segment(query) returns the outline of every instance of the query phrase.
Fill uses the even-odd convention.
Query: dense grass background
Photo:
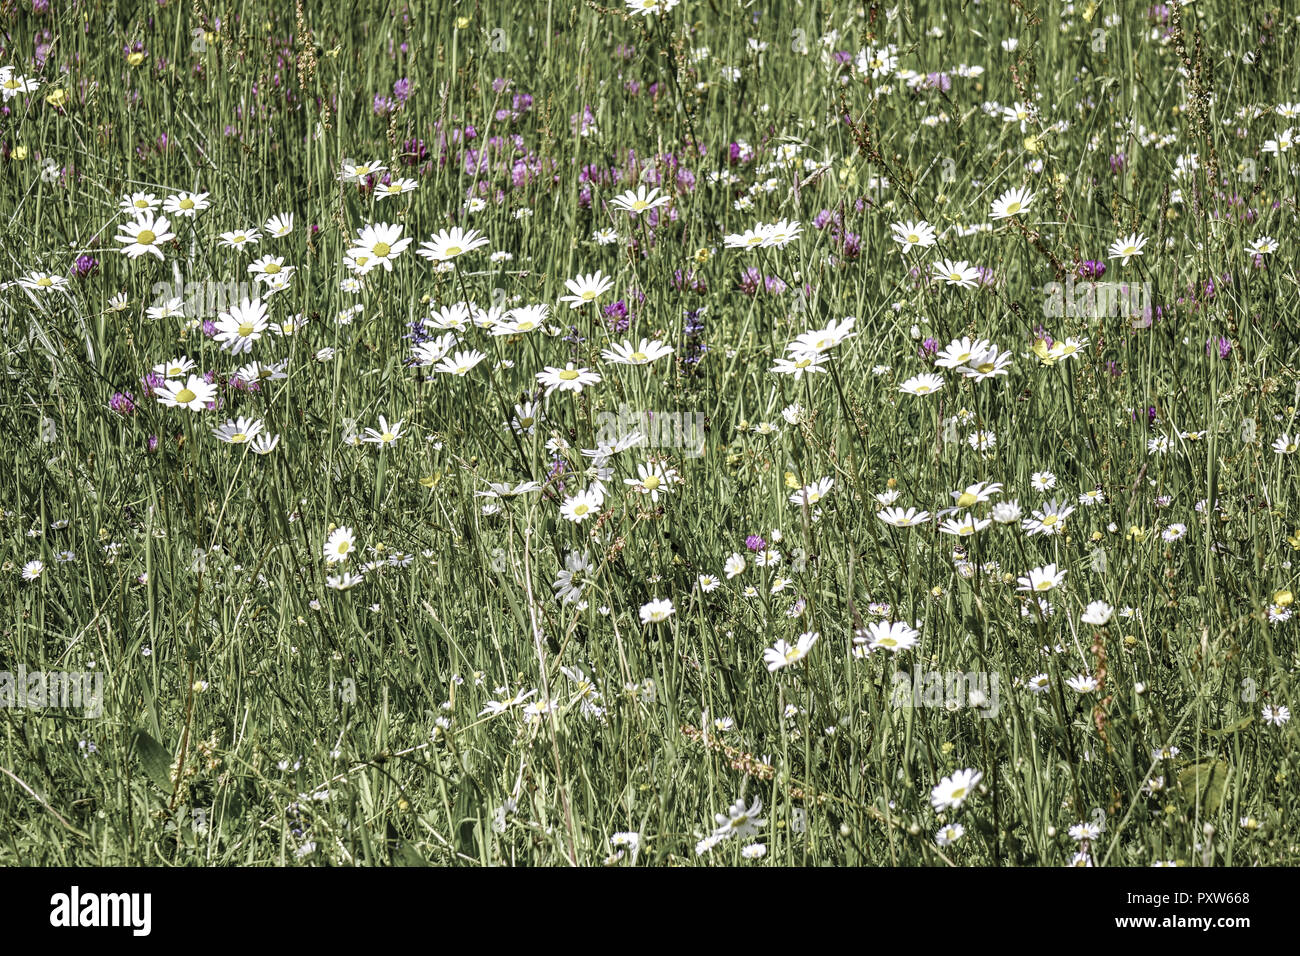
[[[1297,426],[1296,164],[1261,148],[1290,124],[1273,107],[1297,99],[1296,18],[1273,5],[973,4],[685,3],[659,20],[583,3],[360,4],[346,10],[259,3],[6,5],[0,61],[43,85],[3,104],[0,275],[72,274],[66,293],[0,292],[4,350],[0,667],[103,672],[105,713],[0,708],[0,862],[45,864],[601,864],[617,831],[641,835],[617,864],[742,863],[741,846],[763,841],[768,864],[1059,865],[1076,859],[1075,823],[1105,823],[1083,851],[1098,865],[1295,863],[1296,727],[1262,722],[1264,704],[1295,706],[1296,631],[1267,610],[1286,606],[1300,530],[1294,460],[1269,446]],[[562,520],[554,484],[484,513],[486,483],[555,477],[551,437],[566,440],[564,494],[580,489],[600,416],[620,408],[707,415],[704,455],[647,448],[620,453],[599,523]],[[301,331],[234,358],[180,318],[147,319],[159,283],[247,281],[247,262],[271,252],[299,268],[271,315],[308,317]],[[1076,510],[1062,535],[1035,538],[996,523],[973,539],[966,556],[997,571],[962,576],[948,535],[882,525],[875,496],[896,484],[902,504],[933,510],[977,480],[1000,481],[1025,510],[1100,487],[1106,503]],[[410,321],[460,300],[551,304],[554,335],[461,337],[490,356],[464,379],[408,368]],[[1155,322],[1046,316],[1044,288],[1134,230],[1148,237],[1145,253],[1106,278],[1150,283]],[[392,273],[371,272],[359,294],[340,291],[351,236],[370,221],[400,223],[417,241],[454,223],[482,230],[492,244],[443,274],[408,249]],[[224,377],[249,360],[288,360],[288,377],[254,392],[223,390],[224,410],[194,414],[145,399],[140,377],[181,353]],[[210,191],[211,209],[174,225],[166,261],[125,258],[114,241],[122,194]],[[919,347],[965,335],[991,338],[1015,358],[1010,376],[914,399],[896,386],[929,366]],[[1000,712],[892,706],[894,671],[980,671],[1000,678]],[[343,593],[327,588],[320,548],[331,526],[351,526],[360,544],[414,557]],[[600,385],[547,400],[547,422],[517,441],[503,425],[543,367],[569,361],[600,371]],[[1026,216],[899,257],[889,223],[923,218],[939,229],[986,224],[991,200],[1022,184],[1037,194]],[[834,350],[833,373],[793,379],[767,371],[793,336],[852,314],[858,334]],[[854,658],[851,639],[879,601],[923,629],[915,651]],[[555,307],[567,279],[599,268],[633,315],[625,336],[598,309]],[[420,188],[383,202],[337,177],[341,162],[379,160]],[[759,833],[696,854],[696,843],[739,797],[763,802]],[[1051,561],[1069,570],[1046,619],[1025,615],[1014,577]],[[281,443],[266,457],[215,441],[209,430],[235,413],[262,418]],[[803,236],[781,249],[724,250],[722,236],[781,218],[803,222]],[[685,480],[654,505],[622,484],[650,454],[666,455]],[[888,41],[930,87],[859,76],[851,59]],[[675,345],[673,357],[641,369],[602,363],[601,346],[644,335]],[[607,203],[644,176],[673,195],[671,214],[631,219]],[[291,211],[296,230],[243,253],[218,247],[215,236]],[[700,591],[750,535],[762,535],[783,559]],[[591,555],[584,605],[557,602],[550,585],[570,551]],[[940,257],[983,266],[992,280],[969,291],[917,279]],[[962,767],[983,772],[979,793],[940,816],[930,789]],[[805,663],[769,674],[762,651],[808,630],[821,635]],[[538,719],[483,709],[527,689],[560,705]],[[1038,335],[1089,340],[1075,360],[1046,365],[1031,350]],[[383,415],[406,425],[384,452],[344,440]],[[787,500],[792,487],[833,476],[819,521]],[[590,717],[563,666],[597,680],[603,717]],[[1137,611],[1096,629],[1078,620],[1093,599]],[[1105,695],[1077,695],[1063,680],[1105,666]],[[675,602],[667,623],[642,625],[637,610],[658,596]],[[1035,103],[1024,130],[981,106]],[[1264,234],[1281,247],[1257,262],[1245,247]],[[997,434],[989,455],[965,441],[977,427]],[[934,831],[953,820],[967,833],[941,848]],[[134,393],[134,415],[109,409],[115,391]],[[1053,686],[1037,696],[1022,681],[1042,672]],[[744,288],[747,267],[780,282]],[[796,401],[811,413],[801,425],[781,416]],[[1030,487],[1039,471],[1057,475],[1055,491]],[[98,262],[84,278],[70,272],[81,254]],[[735,200],[770,179],[745,210]],[[487,150],[477,176],[466,150]]]

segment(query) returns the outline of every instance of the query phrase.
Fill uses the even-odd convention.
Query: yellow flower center
[[[278,263],[270,262],[263,267],[263,271],[267,274],[275,275],[280,272],[282,267]]]
[[[630,355],[630,359],[636,362],[644,362],[648,361],[648,354],[642,351],[636,351]]]
[[[180,201],[178,205],[180,209],[188,210],[194,208],[196,204],[191,198],[185,198]]]
[[[245,443],[248,439],[247,434],[242,432],[231,435],[230,439],[230,443]]]
[[[49,287],[53,285],[53,282],[51,278],[47,276],[43,276],[37,280],[35,284],[42,287]]]
[[[240,324],[237,331],[241,337],[248,337],[253,333],[254,327],[252,323],[245,322]]]
[[[655,475],[650,475],[643,479],[643,486],[648,490],[654,491],[661,486],[661,479]]]
[[[451,257],[457,256],[463,252],[462,247],[458,246],[452,246],[447,248],[445,252],[446,256]]]
[[[593,290],[587,290],[581,293],[581,298],[585,301],[590,301],[594,299],[597,293]]]
[[[574,515],[585,515],[590,510],[588,505],[584,504],[580,504],[574,507]]]
[[[1017,213],[1021,210],[1021,204],[1018,202],[1011,202],[1006,208],[1006,213],[1009,215],[1013,215]]]
[[[150,245],[154,243],[157,237],[153,231],[145,229],[137,233],[136,242],[142,245]]]
[[[560,372],[558,377],[562,380],[567,381],[571,381],[577,379],[580,373],[576,370],[568,369]]]
[[[196,396],[195,392],[188,388],[182,388],[176,395],[176,401],[181,404],[187,404],[195,400]]]
[[[379,257],[385,257],[390,254],[391,249],[390,245],[384,242],[378,242],[373,247],[374,254]]]

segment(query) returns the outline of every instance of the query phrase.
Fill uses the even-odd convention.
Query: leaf
[[[1184,792],[1188,805],[1194,807],[1198,802],[1204,813],[1215,813],[1221,808],[1226,791],[1229,774],[1229,765],[1223,759],[1208,759],[1190,765],[1179,772],[1179,783]]]
[[[144,729],[137,729],[133,737],[133,746],[140,759],[146,775],[164,792],[170,794],[174,788],[171,773],[172,759],[168,752],[151,736]]]

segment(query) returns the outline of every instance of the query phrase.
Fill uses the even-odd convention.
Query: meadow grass
[[[876,4],[681,2],[647,14],[589,3],[40,3],[8,4],[0,44],[3,387],[0,487],[0,863],[53,865],[1277,865],[1297,862],[1294,555],[1300,543],[1295,159],[1297,17],[1269,4]],[[175,237],[126,250],[141,209],[184,192],[208,194],[196,216],[158,209]],[[96,700],[35,701],[26,682],[85,674]],[[566,282],[599,271],[612,283],[572,309]],[[454,226],[483,236],[479,249],[447,236],[427,259],[418,244]],[[613,200],[643,184],[652,209],[628,213]],[[249,338],[245,297],[276,326]],[[638,365],[616,360],[647,349],[644,338],[673,351]],[[1011,189],[1033,194],[1008,216],[991,215]],[[243,230],[261,238],[238,249],[218,237]],[[364,230],[397,225],[408,248]],[[910,527],[889,508],[925,511]],[[285,236],[264,223],[292,213]],[[915,375],[943,385],[916,395]]]

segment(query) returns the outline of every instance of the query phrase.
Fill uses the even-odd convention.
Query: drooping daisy
[[[982,354],[990,348],[990,342],[986,340],[977,338],[964,337],[951,342],[938,353],[935,360],[935,365],[942,368],[955,369],[969,362],[978,355]]]
[[[959,367],[958,371],[964,376],[976,382],[981,382],[989,379],[1008,375],[1010,371],[1011,355],[1010,351],[999,352],[997,345],[991,345],[988,350],[973,356],[968,363]]]
[[[1056,564],[1049,564],[1044,566],[1032,569],[1028,574],[1017,578],[1018,586],[1017,591],[1045,592],[1052,589],[1061,584],[1067,572],[1066,569],[1058,569]]]
[[[659,623],[665,621],[675,612],[671,599],[662,599],[656,598],[647,603],[640,608],[640,618],[643,624],[648,623]]]
[[[361,271],[364,275],[380,265],[388,272],[392,271],[394,260],[411,244],[412,238],[402,238],[403,226],[380,222],[364,226],[348,252],[353,258],[366,257]]]
[[[22,288],[43,293],[65,289],[69,285],[66,277],[41,271],[34,271],[20,277],[17,281]]]
[[[807,632],[800,635],[792,645],[784,640],[777,640],[774,646],[765,650],[763,659],[770,673],[798,663],[805,659],[819,638],[819,632]]]
[[[928,511],[918,511],[914,508],[903,509],[898,507],[887,507],[876,515],[880,520],[895,527],[901,528],[914,526],[926,523],[932,517]]]
[[[937,240],[934,229],[923,220],[918,222],[906,221],[891,224],[892,237],[895,242],[899,243],[902,253],[908,253],[914,248],[926,248],[935,244]]]
[[[1131,258],[1141,256],[1143,248],[1147,241],[1146,237],[1138,233],[1133,233],[1128,236],[1117,239],[1111,244],[1108,250],[1108,258],[1121,260],[1121,265],[1127,265]]]
[[[377,162],[370,162],[366,163],[356,164],[343,163],[340,178],[346,182],[359,182],[368,177],[378,175],[386,170],[386,166]]]
[[[742,233],[736,234],[729,234],[724,236],[724,247],[729,248],[754,248],[766,245],[768,237],[767,227],[764,223]]]
[[[980,274],[978,270],[970,266],[967,261],[951,261],[946,259],[932,265],[932,274],[934,279],[943,281],[948,285],[955,286],[961,288],[975,288],[978,284]]]
[[[585,368],[576,368],[571,361],[564,369],[548,366],[543,371],[536,374],[536,378],[539,384],[546,386],[545,394],[547,398],[557,390],[579,393],[583,387],[596,384],[602,380],[600,375]]]
[[[396,178],[388,183],[378,185],[375,190],[376,200],[397,197],[416,190],[419,184],[416,180],[407,178]]]
[[[790,374],[797,381],[801,379],[804,373],[824,373],[829,370],[823,366],[829,360],[829,356],[815,353],[804,353],[791,358],[782,357],[775,359],[775,363],[768,371],[774,374]]]
[[[340,563],[346,560],[356,548],[356,540],[351,527],[343,526],[336,529],[329,534],[323,548],[323,557],[326,562],[332,564]]]
[[[782,219],[765,227],[766,236],[763,245],[767,247],[773,247],[780,248],[798,238],[801,233],[801,223]]]
[[[1092,601],[1087,606],[1080,619],[1083,623],[1095,626],[1104,626],[1109,622],[1114,613],[1114,608],[1110,605],[1103,601]]]
[[[1246,250],[1247,254],[1253,257],[1258,257],[1275,253],[1279,247],[1278,241],[1267,236],[1261,236],[1246,246]]]
[[[192,371],[196,366],[195,362],[186,356],[182,356],[154,366],[152,371],[168,379],[181,377]]]
[[[638,478],[623,479],[625,484],[631,486],[642,494],[649,494],[653,503],[658,503],[660,494],[666,494],[671,486],[671,479],[659,462],[638,465]]]
[[[267,234],[275,238],[283,238],[293,233],[294,223],[294,215],[290,213],[282,213],[269,217],[263,227]]]
[[[565,285],[570,294],[565,296],[561,296],[559,301],[568,303],[571,309],[576,309],[588,304],[594,303],[599,297],[613,287],[613,279],[603,275],[602,271],[598,270],[588,275],[579,274],[576,278],[565,280]]]
[[[160,245],[176,238],[175,234],[170,231],[169,221],[164,217],[155,218],[153,212],[145,212],[138,219],[120,224],[118,228],[121,234],[113,238],[124,245],[122,250],[131,260],[145,254],[153,255],[161,261],[164,257]]]
[[[401,437],[403,420],[398,420],[390,425],[385,416],[379,415],[379,429],[365,427],[362,442],[386,446],[393,444],[397,439]]]
[[[1295,144],[1294,129],[1289,127],[1273,139],[1265,140],[1261,148],[1263,152],[1268,153],[1281,154],[1289,151]]]
[[[671,197],[667,195],[659,195],[659,190],[655,188],[648,190],[643,183],[635,191],[629,190],[611,199],[609,204],[636,216],[667,204],[671,201]]]
[[[527,306],[514,308],[505,313],[500,323],[492,327],[491,331],[493,335],[508,335],[532,332],[542,328],[550,312],[550,306],[545,304],[535,304]]]
[[[464,376],[488,356],[484,353],[475,349],[456,352],[453,356],[444,358],[433,367],[436,372],[460,376]]]
[[[1054,499],[1032,513],[1032,517],[1023,521],[1022,528],[1029,536],[1041,535],[1052,536],[1064,532],[1066,519],[1075,511],[1075,506],[1060,503]]]
[[[841,321],[833,320],[824,328],[803,333],[786,346],[786,351],[797,356],[821,353],[835,347],[856,334],[852,330],[857,318],[849,316]]]
[[[268,326],[266,307],[260,298],[251,300],[245,298],[239,304],[220,314],[216,323],[217,333],[215,340],[234,354],[250,351],[254,342],[259,339]]]
[[[603,502],[603,497],[593,490],[585,490],[565,499],[560,508],[562,517],[575,523],[580,523],[599,513]]]
[[[814,506],[820,503],[832,490],[834,483],[834,479],[830,477],[823,477],[812,483],[804,486],[790,495],[789,500],[792,504]]]
[[[276,275],[288,275],[295,271],[295,267],[291,265],[286,266],[284,257],[267,255],[254,260],[247,268],[247,272],[254,277],[254,281],[265,284],[271,281]]]
[[[728,558],[724,565],[724,572],[725,576],[729,581],[745,571],[746,565],[746,561],[743,555],[733,552]]]
[[[33,93],[40,89],[40,80],[19,74],[10,67],[5,66],[0,74],[0,94],[5,102],[23,93]]]
[[[1065,680],[1066,685],[1079,694],[1090,693],[1097,690],[1098,684],[1094,677],[1090,675],[1082,674]]]
[[[1035,194],[1024,188],[1015,188],[1005,192],[992,203],[989,217],[996,220],[1013,217],[1024,213],[1033,201]]]
[[[462,255],[480,248],[488,244],[489,240],[476,229],[465,230],[459,227],[453,227],[449,230],[444,230],[432,235],[429,241],[421,243],[417,254],[432,261],[441,262],[448,262]]]
[[[260,240],[260,234],[255,230],[236,230],[223,233],[218,236],[219,244],[227,248],[240,249],[250,245],[256,245]]]
[[[157,400],[166,407],[183,407],[196,412],[202,412],[208,404],[215,399],[217,390],[216,385],[209,383],[201,376],[190,375],[184,383],[178,379],[166,381],[156,392]]]
[[[181,192],[170,196],[164,201],[163,211],[171,215],[189,218],[193,218],[200,212],[208,208],[210,204],[208,192],[198,193]]]
[[[958,771],[951,776],[942,778],[940,783],[933,788],[931,796],[931,803],[936,812],[941,811],[958,809],[971,794],[982,779],[982,772],[969,768]]]
[[[666,13],[679,4],[680,0],[626,0],[626,6],[632,13],[647,16]]]
[[[256,454],[260,455],[264,455],[268,454],[275,449],[278,445],[280,438],[278,434],[272,435],[262,432],[255,437],[250,445],[250,450]]]
[[[854,643],[867,645],[870,650],[885,650],[896,653],[914,648],[918,642],[921,633],[904,622],[878,621],[868,625],[865,633],[854,637]]]
[[[657,339],[651,340],[642,337],[638,346],[634,346],[629,340],[602,350],[602,357],[615,364],[638,365],[646,365],[672,353],[674,348]]]
[[[913,377],[907,380],[899,386],[899,391],[908,394],[920,396],[936,393],[943,388],[944,382],[940,375],[932,373],[925,373]]]
[[[964,517],[956,517],[947,519],[941,523],[939,528],[940,532],[960,537],[972,536],[990,525],[992,518],[979,519],[974,518],[971,513],[967,512]]]
[[[213,436],[224,443],[233,444],[239,444],[251,442],[264,429],[264,422],[260,419],[237,417],[218,426],[212,430]]]
[[[148,212],[155,212],[163,204],[156,195],[151,193],[137,192],[124,196],[119,203],[120,211],[129,215],[139,217]]]

